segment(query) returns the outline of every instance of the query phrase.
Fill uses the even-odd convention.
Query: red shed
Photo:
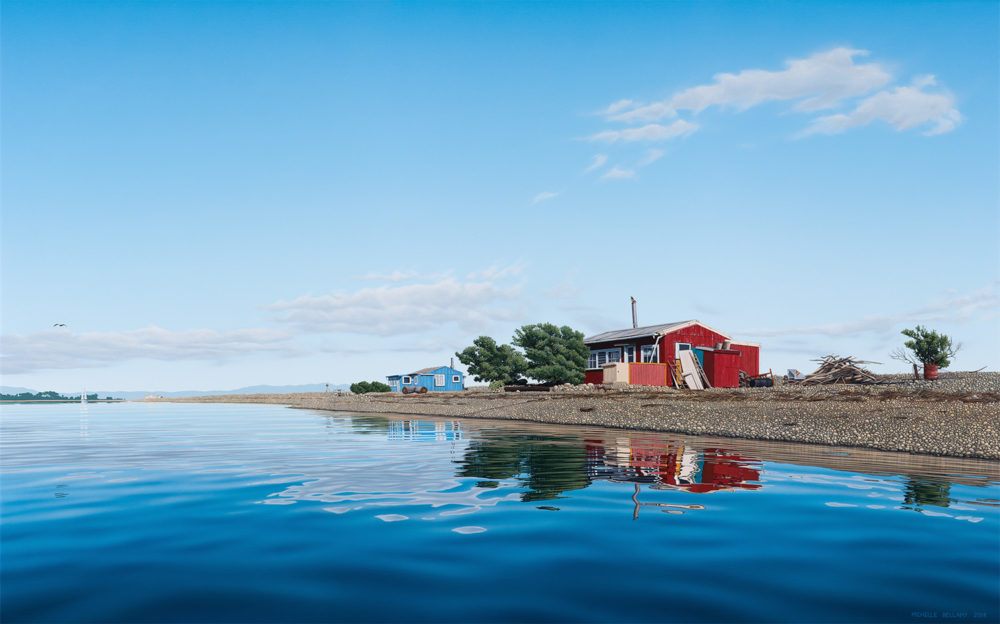
[[[675,362],[681,350],[695,350],[713,387],[738,387],[740,369],[755,377],[759,372],[759,344],[735,340],[730,336],[695,320],[610,331],[585,338],[584,343],[591,349],[585,378],[587,383],[603,383],[603,365],[612,362],[629,362],[629,383],[647,385],[674,385],[667,368]]]

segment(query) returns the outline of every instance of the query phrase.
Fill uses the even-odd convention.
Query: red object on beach
[[[924,364],[924,380],[938,380],[938,365]]]

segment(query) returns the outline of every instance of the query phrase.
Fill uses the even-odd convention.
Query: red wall
[[[693,325],[665,335],[660,339],[660,361],[673,363],[675,359],[675,343],[689,343],[693,347],[713,347],[727,339],[725,336],[698,325]],[[671,381],[670,385],[674,385]]]
[[[740,352],[735,350],[725,351],[704,351],[704,369],[711,385],[718,388],[734,388],[739,387],[739,364],[741,356]]]
[[[732,349],[740,351],[741,353],[739,364],[739,368],[752,376],[757,376],[759,373],[759,347],[739,344],[732,344]]]
[[[634,363],[629,363],[629,385],[663,386],[669,385],[668,377],[669,373],[668,365],[664,364],[650,363]]]

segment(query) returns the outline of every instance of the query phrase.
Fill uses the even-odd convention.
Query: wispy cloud
[[[668,125],[650,124],[640,127],[621,130],[609,130],[591,135],[588,139],[592,141],[602,141],[612,143],[619,141],[625,142],[644,141],[650,142],[667,140],[691,134],[698,129],[698,125],[692,122],[681,120],[677,120]]]
[[[295,351],[287,341],[292,337],[288,331],[269,329],[245,329],[226,331],[205,329],[182,331],[172,331],[156,327],[151,327],[132,331],[79,333],[63,330],[53,330],[24,335],[3,335],[0,368],[4,374],[21,374],[50,370],[100,367],[138,359],[148,359],[172,361],[198,360],[218,361],[260,353],[280,353],[291,354]]]
[[[475,272],[467,274],[467,279],[472,280],[476,280],[497,281],[516,276],[521,275],[524,271],[526,267],[523,262],[518,262],[504,267],[494,265],[482,271]]]
[[[952,131],[962,119],[952,95],[943,89],[928,91],[936,82],[933,76],[918,77],[911,86],[887,87],[895,78],[882,64],[875,62],[861,63],[857,59],[868,56],[868,51],[844,47],[838,47],[805,58],[788,60],[781,70],[747,69],[734,73],[718,73],[710,82],[681,90],[665,100],[649,103],[640,103],[625,99],[619,100],[604,110],[606,121],[629,124],[645,124],[630,128],[605,130],[590,136],[589,140],[610,142],[661,141],[694,132],[699,126],[690,121],[679,119],[668,125],[652,123],[684,113],[695,115],[711,107],[741,111],[769,102],[791,102],[793,110],[808,113],[832,109],[845,105],[852,106],[851,112],[817,117],[800,136],[815,134],[833,134],[881,120],[900,131],[930,124],[927,136]]]
[[[648,149],[645,154],[638,162],[636,166],[643,167],[653,163],[661,158],[666,153],[662,150],[656,149]]]
[[[636,172],[632,170],[623,169],[617,166],[614,166],[600,177],[603,179],[607,179],[611,180],[620,179],[631,179],[636,177]]]
[[[390,336],[432,330],[451,323],[463,328],[475,331],[497,321],[509,321],[519,318],[518,302],[519,286],[503,287],[491,281],[459,282],[452,278],[431,284],[417,284],[361,290],[355,293],[338,293],[318,297],[306,296],[287,302],[278,302],[265,307],[269,310],[278,313],[277,322],[290,325],[300,332],[318,333],[337,332]]]
[[[397,283],[412,281],[437,281],[449,277],[450,273],[421,274],[415,270],[410,269],[403,271],[397,270],[389,274],[370,273],[362,275],[353,276],[352,279],[359,281],[384,282]]]
[[[546,191],[538,194],[532,199],[532,204],[536,204],[540,202],[552,199],[560,195],[560,193],[556,192]]]
[[[588,173],[593,171],[603,166],[607,161],[609,157],[605,154],[598,154],[594,155],[590,164],[584,171],[584,173]]]
[[[808,111],[830,108],[843,99],[868,93],[889,83],[893,77],[877,63],[855,64],[854,57],[868,55],[867,51],[840,47],[805,58],[786,61],[786,69],[779,71],[768,71],[760,69],[747,69],[736,74],[724,73],[716,75],[713,83],[689,88],[675,95],[670,102],[674,110],[690,110],[697,113],[711,106],[732,106],[741,111],[768,101],[779,100],[799,100],[797,108]]]
[[[963,118],[955,106],[954,96],[947,92],[928,93],[922,88],[936,84],[933,77],[924,77],[912,86],[895,88],[890,91],[882,91],[861,101],[851,113],[826,116],[816,119],[811,127],[803,132],[802,136],[819,133],[824,134],[836,134],[851,128],[865,125],[880,120],[901,131],[927,124],[933,124],[924,134],[933,135],[951,132]]]
[[[934,322],[966,322],[980,317],[1000,308],[999,282],[995,282],[983,288],[963,295],[954,295],[933,301],[917,309],[893,315],[882,315],[870,316],[848,322],[790,328],[746,330],[743,334],[762,337],[775,336],[799,336],[818,335],[834,337],[841,337],[865,333],[879,333],[895,331],[898,325],[905,323],[912,324]]]

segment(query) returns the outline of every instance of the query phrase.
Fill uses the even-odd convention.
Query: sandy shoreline
[[[493,393],[475,390],[458,393],[340,395],[333,393],[210,396],[153,400],[175,402],[276,404],[327,411],[517,420],[553,424],[582,425],[773,441],[799,442],[943,456],[1000,460],[1000,373],[956,374],[950,381],[901,383],[885,386],[780,386],[770,389],[691,391],[646,388],[606,389],[599,386],[579,386],[546,393]]]

